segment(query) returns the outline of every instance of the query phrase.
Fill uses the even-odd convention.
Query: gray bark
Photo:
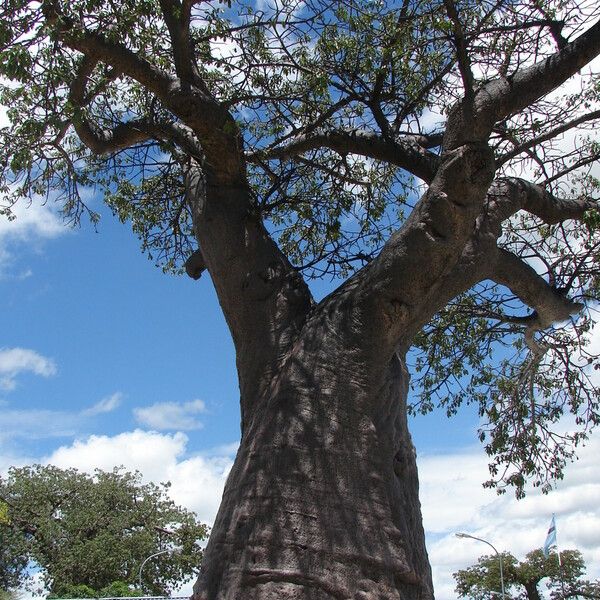
[[[228,481],[194,592],[195,600],[371,598],[433,598],[431,575],[425,548],[419,501],[415,455],[406,420],[407,373],[397,343],[382,342],[382,332],[396,316],[378,309],[369,286],[369,270],[359,274],[316,306],[304,282],[280,252],[252,211],[247,188],[215,186],[196,165],[187,176],[188,196],[193,209],[196,232],[202,243],[202,258],[213,279],[236,346],[242,413],[242,442]]]
[[[346,343],[349,315],[335,302],[327,302],[308,320],[296,344],[283,359],[277,376],[257,403],[241,399],[244,405],[254,404],[253,410],[246,410],[241,445],[228,481],[194,592],[194,600],[357,599],[428,599],[434,597],[421,520],[415,454],[406,422],[407,373],[401,357],[395,354],[378,374],[369,369],[362,350]]]

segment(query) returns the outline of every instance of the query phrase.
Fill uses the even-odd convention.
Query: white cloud
[[[448,600],[456,598],[452,573],[475,563],[478,557],[492,551],[487,545],[468,539],[458,539],[453,534],[462,531],[490,541],[500,551],[509,551],[521,560],[528,552],[543,545],[552,513],[556,513],[558,542],[562,549],[578,549],[583,553],[588,569],[588,578],[600,578],[600,465],[597,458],[600,454],[600,438],[592,436],[587,445],[579,450],[579,460],[567,466],[565,478],[547,495],[532,489],[523,500],[518,501],[509,493],[499,496],[493,491],[482,488],[481,482],[488,478],[487,461],[481,450],[442,456],[425,456],[419,460],[421,498],[425,527],[428,537],[428,550],[433,569],[437,600]]]
[[[58,213],[57,207],[49,202],[43,202],[37,197],[31,204],[21,201],[10,209],[16,218],[10,221],[5,215],[0,215],[0,276],[6,276],[7,269],[15,261],[14,252],[14,246],[21,244],[34,245],[43,240],[53,239],[68,232],[70,228],[66,225]],[[16,276],[22,278],[22,274]]]
[[[195,511],[203,522],[212,523],[219,505],[225,481],[232,463],[232,453],[186,457],[186,448],[189,439],[184,433],[166,434],[136,430],[113,436],[92,436],[56,450],[43,461],[63,468],[75,467],[83,471],[91,472],[96,468],[110,470],[116,466],[122,466],[131,471],[138,470],[142,473],[146,481],[161,482],[171,481],[169,494],[175,502]],[[219,450],[232,450],[234,446]]]
[[[64,233],[68,228],[60,217],[54,205],[49,202],[42,202],[38,199],[30,204],[24,201],[17,204],[10,209],[16,219],[10,220],[4,215],[0,220],[0,239],[10,238],[22,240],[26,240],[32,235],[43,238],[54,238]]]
[[[0,388],[8,391],[13,390],[16,386],[16,378],[20,373],[29,372],[41,376],[48,377],[56,373],[56,365],[52,360],[32,350],[18,347],[16,348],[4,348],[0,349]]]
[[[89,408],[82,411],[82,415],[87,416],[93,416],[111,412],[117,408],[121,403],[123,396],[122,392],[115,392],[115,393],[101,400]]]
[[[197,399],[186,403],[178,403],[172,402],[158,403],[145,407],[136,407],[133,412],[137,422],[142,425],[158,431],[165,430],[174,430],[183,431],[203,428],[202,422],[197,419],[196,415],[204,413],[206,409],[205,403],[201,400]]]

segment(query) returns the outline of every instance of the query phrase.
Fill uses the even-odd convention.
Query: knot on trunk
[[[203,272],[207,267],[204,258],[200,249],[196,249],[188,258],[185,263],[185,269],[188,276],[197,281],[201,276]]]

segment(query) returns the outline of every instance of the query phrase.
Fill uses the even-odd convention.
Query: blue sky
[[[75,229],[62,228],[54,214],[34,206],[31,210],[54,224],[43,230],[36,224],[19,236],[7,234],[11,226],[19,227],[19,219],[5,226],[4,252],[8,254],[0,266],[0,282],[2,347],[32,351],[49,362],[45,370],[37,373],[35,366],[24,367],[10,377],[10,384],[0,387],[0,396],[9,415],[20,412],[22,431],[10,431],[9,442],[15,453],[25,452],[35,456],[49,453],[55,445],[82,435],[97,433],[114,435],[138,426],[149,426],[154,429],[192,431],[188,448],[195,453],[239,439],[238,392],[233,346],[208,275],[198,280],[165,274],[140,252],[137,240],[127,227],[106,213],[96,231],[87,221]],[[440,447],[440,431],[444,432],[444,448],[473,443],[476,420],[465,414],[450,425],[442,414],[416,420],[413,427],[417,445],[425,451]],[[316,295],[323,295],[334,283],[316,283]],[[45,426],[36,431],[35,415],[46,418]]]
[[[176,501],[198,512],[202,520],[212,521],[239,436],[238,392],[233,348],[209,278],[205,275],[198,281],[164,274],[142,255],[133,233],[109,214],[105,214],[96,232],[88,222],[74,229],[64,227],[50,205],[21,207],[14,222],[0,221],[0,472],[19,464],[36,461],[89,470],[124,465],[129,469],[140,469],[147,479],[173,482],[172,493]],[[439,599],[453,597],[450,573],[471,563],[487,549],[453,536],[459,529],[494,541],[495,545],[521,556],[543,542],[551,513],[556,511],[560,545],[582,549],[590,566],[600,564],[600,470],[597,459],[600,447],[595,437],[559,488],[546,497],[534,492],[518,504],[509,494],[501,498],[480,486],[487,476],[485,457],[475,438],[476,416],[466,412],[451,420],[439,413],[413,420],[413,432],[420,459],[422,504]],[[322,296],[331,284],[322,282],[315,293]],[[589,573],[599,577],[598,566]]]
[[[205,405],[201,421],[206,424],[194,438],[194,450],[238,438],[238,426],[235,418],[237,387],[233,367],[233,350],[209,278],[194,282],[188,278],[165,275],[140,253],[136,239],[128,230],[109,215],[95,231],[90,224],[84,223],[82,228],[66,231],[48,243],[18,240],[10,246],[10,258],[5,261],[0,287],[3,308],[1,318],[2,346],[32,349],[53,361],[56,372],[46,377],[24,370],[16,379],[16,388],[1,395],[11,408],[53,411],[83,411],[118,393],[120,401],[113,403],[111,412],[93,414],[78,423],[77,435],[102,432],[113,435],[136,425],[133,409],[160,403],[188,403],[201,399]],[[17,449],[27,447],[35,453],[48,452],[59,439],[45,438],[42,431],[38,439],[13,439]],[[201,406],[190,407],[191,426],[198,421]]]

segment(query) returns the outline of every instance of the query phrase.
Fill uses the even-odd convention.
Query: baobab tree
[[[129,220],[151,257],[166,268],[210,275],[235,344],[241,404],[241,441],[195,587],[194,600],[236,599],[433,598],[433,588],[421,521],[415,453],[407,424],[408,411],[446,410],[451,415],[464,403],[475,403],[481,416],[480,437],[490,458],[490,487],[513,486],[521,496],[526,480],[546,489],[599,418],[597,392],[590,378],[597,361],[587,345],[598,294],[597,180],[591,170],[600,152],[592,134],[599,121],[599,83],[591,63],[600,51],[600,9],[594,1],[552,0],[245,1],[143,0],[6,0],[1,20],[3,103],[10,107],[2,145],[4,212],[19,200],[49,198],[61,202],[66,217],[76,221],[88,210],[82,190],[93,187],[122,220]],[[338,289],[317,303],[310,292],[311,277],[338,277]],[[409,399],[409,367],[415,390]]]
[[[600,582],[583,579],[586,569],[585,562],[579,550],[561,550],[559,561],[556,551],[546,556],[540,548],[527,553],[523,561],[518,560],[511,554],[506,552],[502,554],[504,572],[503,581],[509,597],[521,600],[539,600],[543,597],[539,590],[542,580],[550,593],[552,600],[564,600],[575,597],[595,599],[600,597]],[[481,600],[501,595],[502,584],[499,574],[499,563],[498,556],[480,556],[476,564],[452,574],[457,583],[456,590],[459,597]]]

